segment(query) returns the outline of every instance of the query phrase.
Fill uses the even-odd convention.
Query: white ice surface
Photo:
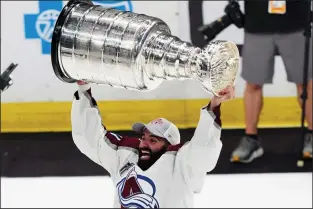
[[[195,196],[196,207],[205,208],[280,208],[312,208],[312,173],[289,173],[287,174],[259,174],[229,175],[209,175],[206,179],[204,188],[201,194]],[[1,178],[1,208],[59,208],[63,207],[68,208],[112,208],[112,201],[114,192],[114,188],[111,180],[107,177],[45,177],[41,178]]]

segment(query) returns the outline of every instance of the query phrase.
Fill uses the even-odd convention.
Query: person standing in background
[[[297,89],[297,95],[299,103],[302,103],[301,95],[303,90],[303,77],[305,38],[303,33],[308,20],[307,14],[308,2],[303,0],[291,1],[245,1],[245,25],[244,44],[242,57],[243,61],[242,65],[243,67],[241,76],[246,82],[246,86],[244,94],[245,128],[245,134],[231,155],[231,162],[249,163],[255,159],[262,156],[264,152],[258,132],[258,123],[263,104],[263,84],[272,84],[274,72],[275,49],[277,49],[283,61],[287,75],[287,80],[295,84]],[[312,158],[312,142],[313,138],[312,133],[312,47],[311,45],[308,84],[308,97],[306,103],[306,110],[305,114],[308,127],[302,152],[304,158]]]

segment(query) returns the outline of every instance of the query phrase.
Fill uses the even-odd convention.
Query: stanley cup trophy
[[[155,89],[165,80],[176,80],[194,79],[198,81],[205,90],[219,96],[218,92],[230,85],[234,85],[235,80],[238,69],[239,57],[238,47],[233,43],[225,41],[212,41],[202,49],[171,35],[170,29],[165,22],[157,18],[131,12],[116,10],[93,4],[90,0],[71,0],[63,9],[58,18],[53,32],[51,58],[54,71],[57,77],[64,82],[71,83],[81,80],[86,82],[107,85],[118,88],[123,88],[131,90],[146,91]]]

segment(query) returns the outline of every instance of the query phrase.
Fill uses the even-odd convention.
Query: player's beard
[[[156,152],[153,152],[149,149],[148,148],[144,148],[139,150],[139,157],[138,166],[144,171],[150,168],[162,155],[166,152],[167,148],[165,145],[162,149]],[[141,151],[143,150],[148,151],[149,151],[150,155],[150,158],[147,160],[142,160],[140,159],[142,156],[143,155]]]

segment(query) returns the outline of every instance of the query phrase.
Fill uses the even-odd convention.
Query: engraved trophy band
[[[234,85],[239,65],[239,52],[237,46],[229,41],[212,41],[201,49],[172,35],[168,25],[158,18],[126,11],[121,11],[99,5],[94,5],[90,0],[71,0],[65,6],[59,16],[54,29],[51,46],[51,61],[56,76],[63,82],[71,83],[81,80],[92,83],[107,85],[118,88],[124,88],[132,90],[147,91],[155,89],[165,80],[176,80],[196,79],[204,89],[218,96],[218,92],[230,85]]]

